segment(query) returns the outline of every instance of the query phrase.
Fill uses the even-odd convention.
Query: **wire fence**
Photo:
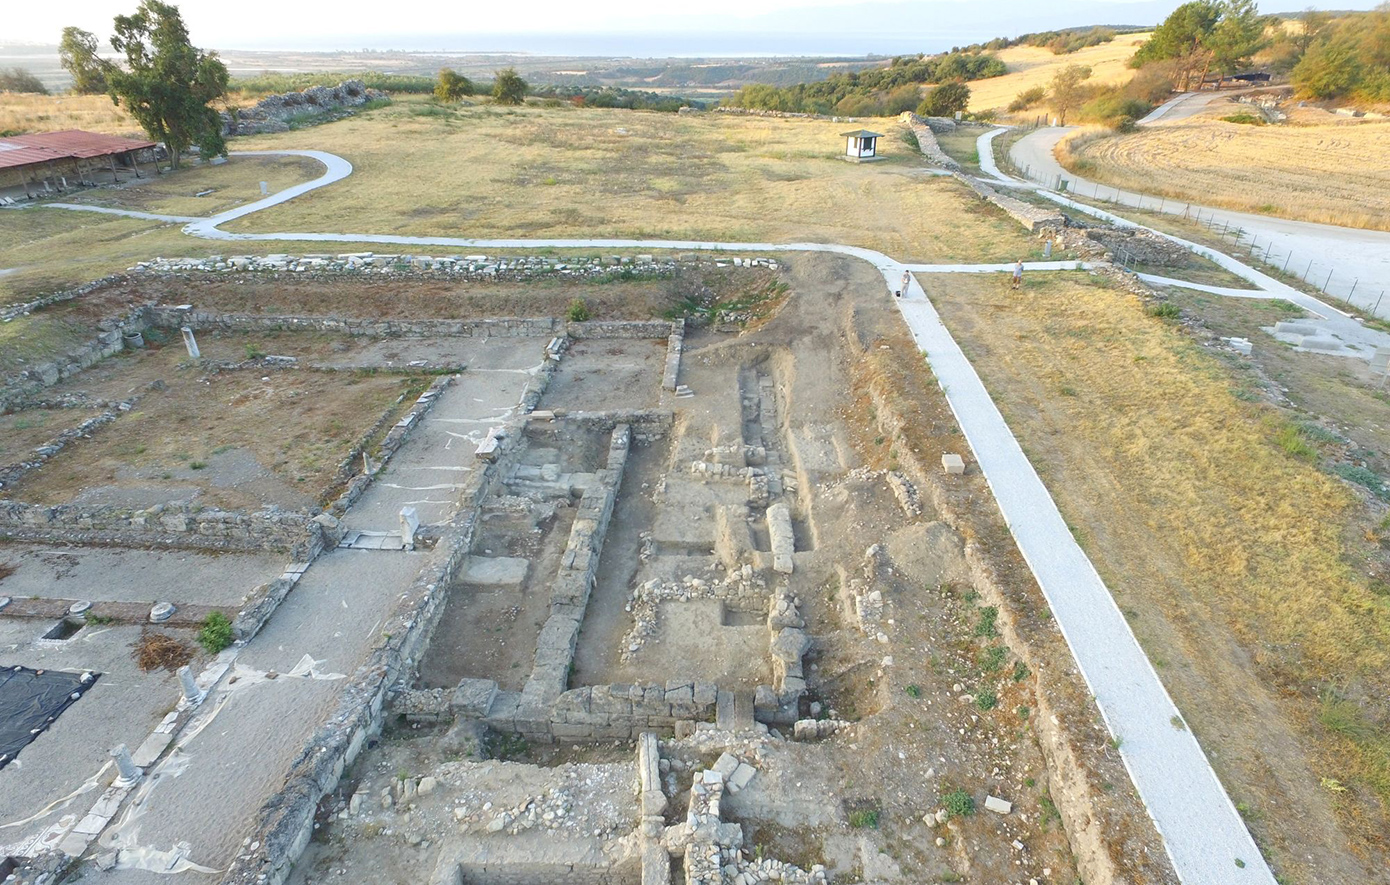
[[[1070,194],[1102,203],[1177,216],[1204,227],[1222,243],[1222,250],[1249,263],[1262,265],[1265,272],[1292,285],[1298,282],[1346,308],[1352,308],[1382,318],[1390,318],[1390,301],[1384,275],[1375,280],[1342,269],[1329,255],[1316,255],[1287,247],[1278,233],[1253,232],[1232,224],[1230,214],[1182,201],[1139,194],[1061,174],[1037,174],[1026,164],[1022,169],[1024,177],[1058,193]]]

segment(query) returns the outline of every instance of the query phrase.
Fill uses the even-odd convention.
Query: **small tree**
[[[497,72],[492,91],[492,95],[497,104],[510,105],[519,105],[523,103],[529,90],[529,84],[511,67]]]
[[[109,64],[98,56],[98,41],[95,35],[76,27],[70,26],[63,29],[59,48],[60,62],[63,68],[69,72],[73,79],[72,91],[79,94],[99,94],[107,92],[108,88],[106,71]]]
[[[948,117],[965,110],[969,103],[971,92],[968,86],[962,82],[956,81],[943,84],[932,89],[918,106],[917,113],[921,116],[935,116]]]
[[[12,69],[0,69],[0,92],[48,94],[48,90],[38,78],[25,68],[16,67]]]
[[[467,78],[446,67],[440,70],[434,90],[435,97],[442,102],[455,102],[465,96],[472,96],[475,92],[474,84]]]
[[[1049,106],[1056,113],[1060,125],[1065,125],[1067,113],[1077,107],[1086,95],[1082,83],[1091,77],[1092,71],[1089,66],[1071,64],[1056,73],[1050,84]]]
[[[208,104],[226,95],[229,73],[215,52],[205,52],[192,46],[178,8],[157,0],[143,0],[134,16],[115,16],[111,45],[125,56],[125,67],[109,66],[106,72],[110,95],[116,104],[123,104],[153,139],[163,141],[169,150],[172,166],[177,169],[181,152],[197,143],[204,158],[227,153],[219,116]]]

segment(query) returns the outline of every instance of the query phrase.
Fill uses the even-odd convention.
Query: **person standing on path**
[[[1019,260],[1015,263],[1012,274],[1012,289],[1017,290],[1021,289],[1022,285],[1023,265],[1023,261]]]
[[[909,291],[911,279],[910,272],[904,270],[900,291],[904,295]]]

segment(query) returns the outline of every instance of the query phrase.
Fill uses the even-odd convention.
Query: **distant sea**
[[[293,38],[258,40],[251,44],[229,39],[227,49],[285,51],[353,51],[363,48],[448,54],[481,53],[521,53],[544,56],[667,58],[798,56],[844,56],[887,55],[942,51],[971,40],[895,33],[798,34],[790,33],[744,32],[731,28],[725,32],[647,33],[629,32],[582,34],[491,34],[449,35],[444,34],[336,36],[319,41],[297,34]]]

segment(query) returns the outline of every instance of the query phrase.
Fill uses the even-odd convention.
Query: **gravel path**
[[[1179,714],[1100,577],[1071,534],[1054,503],[979,378],[914,279],[904,297],[896,301],[919,346],[923,349],[1023,554],[1034,573],[1113,734],[1123,740],[1120,753],[1165,842],[1178,874],[1187,885],[1272,885],[1276,881],[1190,730],[1175,727]],[[347,161],[322,152],[283,152],[322,160],[328,169],[324,176],[252,204],[187,225],[185,232],[206,238],[237,241],[364,242],[394,245],[493,248],[639,248],[738,252],[805,251],[834,253],[868,261],[881,271],[890,292],[900,286],[904,272],[956,272],[1010,267],[905,265],[871,249],[820,243],[723,243],[696,241],[599,239],[558,240],[409,237],[344,233],[226,233],[217,228],[221,223],[279,203],[346,177],[352,170]],[[323,622],[304,621],[306,629],[328,630],[334,618],[325,610]],[[286,615],[282,610],[272,620],[268,633]],[[378,588],[395,582],[372,581]]]

